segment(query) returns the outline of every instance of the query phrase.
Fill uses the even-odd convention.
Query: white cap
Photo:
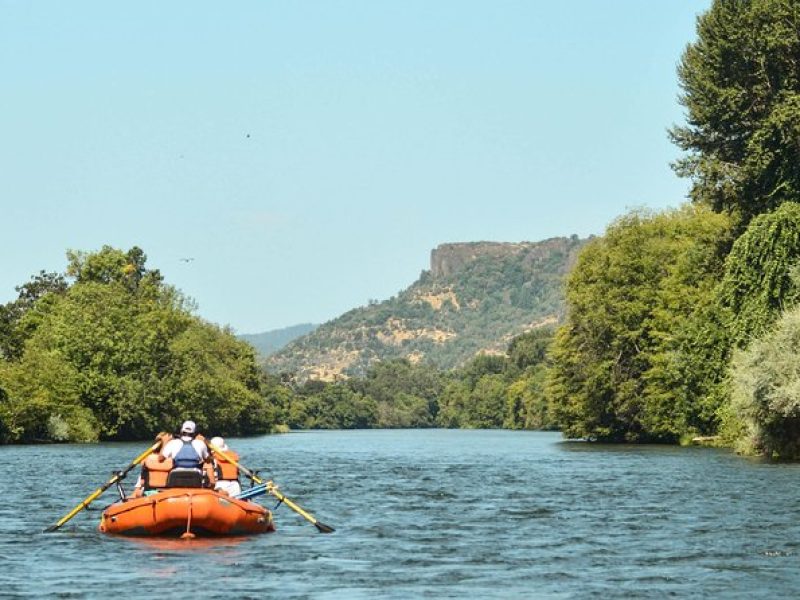
[[[228,450],[228,448],[223,438],[218,436],[211,438],[210,443],[211,446],[216,447],[224,452]]]
[[[181,428],[180,433],[183,434],[193,435],[196,430],[196,425],[193,421],[187,420],[182,424]]]

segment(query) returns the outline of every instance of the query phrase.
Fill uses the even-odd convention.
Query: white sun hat
[[[210,445],[219,449],[223,451],[223,452],[229,450],[223,438],[218,436],[211,438]]]

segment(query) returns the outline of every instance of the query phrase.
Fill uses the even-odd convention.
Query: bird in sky
[[[183,258],[178,259],[182,262],[188,263],[194,261],[194,258],[192,257],[187,257]]]

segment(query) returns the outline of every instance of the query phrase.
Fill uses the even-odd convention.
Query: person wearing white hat
[[[213,437],[210,441],[210,445],[213,453],[216,447],[226,455],[224,457],[219,453],[215,453],[213,458],[215,469],[216,481],[214,489],[224,492],[231,496],[236,496],[241,493],[241,486],[239,480],[239,475],[237,466],[224,458],[227,457],[238,463],[239,455],[228,447],[222,437]]]
[[[161,461],[172,458],[176,469],[195,469],[202,473],[203,463],[210,461],[210,456],[206,445],[201,436],[197,436],[196,425],[192,420],[186,420],[180,428],[180,437],[169,440],[162,448],[159,459]]]

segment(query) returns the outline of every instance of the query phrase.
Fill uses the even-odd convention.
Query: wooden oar
[[[218,447],[207,441],[205,442],[211,450],[233,465],[244,474],[258,484],[265,484],[267,493],[272,495],[285,504],[292,510],[300,515],[314,525],[320,533],[331,533],[335,531],[334,528],[321,522],[310,513],[303,509],[280,492],[272,481],[265,482],[254,472],[238,463]]]
[[[122,479],[137,465],[146,459],[152,453],[158,450],[161,445],[160,440],[140,455],[130,464],[124,470],[117,473],[104,485],[95,491],[55,524],[42,531],[45,533],[54,532],[62,526],[83,509],[87,507],[99,496],[110,487]]]

